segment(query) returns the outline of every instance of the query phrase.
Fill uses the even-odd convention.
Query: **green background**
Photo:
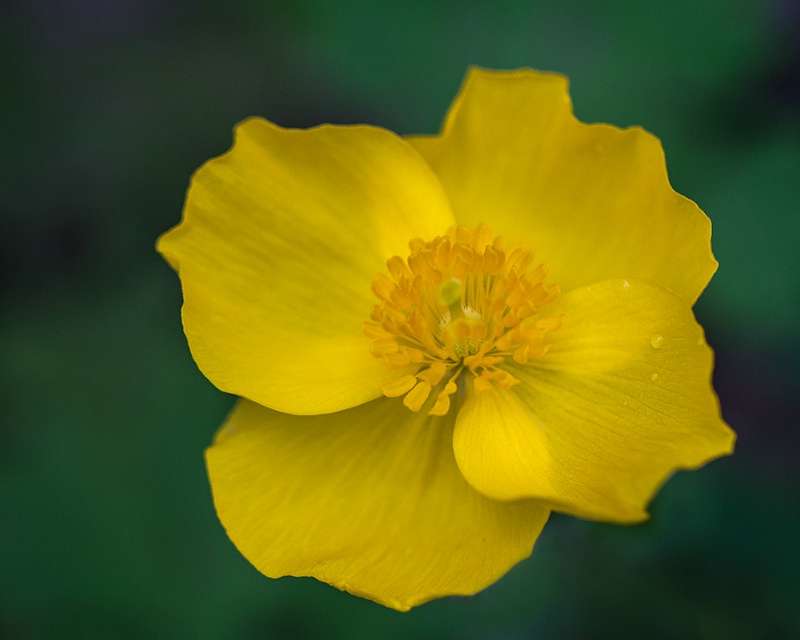
[[[798,364],[800,360],[800,5],[790,0],[439,2],[404,1],[160,2],[156,0],[11,0],[0,12],[0,638],[188,638],[207,639],[374,638],[690,638],[800,638],[800,509]],[[470,63],[495,68],[531,67],[569,74],[576,114],[583,120],[643,126],[662,138],[673,186],[699,203],[714,222],[714,249],[722,266],[695,310],[718,354],[715,381],[726,418],[739,434],[737,454],[671,480],[653,502],[650,523],[618,528],[554,515],[530,558],[476,597],[439,600],[402,615],[308,579],[265,579],[237,553],[214,516],[202,455],[233,400],[213,388],[194,367],[181,330],[179,279],[153,251],[156,236],[178,222],[189,176],[201,163],[229,148],[233,124],[256,113],[285,126],[369,122],[403,133],[435,132]]]

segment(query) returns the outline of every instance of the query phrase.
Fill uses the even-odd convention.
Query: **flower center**
[[[445,415],[449,410],[452,396],[464,381],[463,373],[471,377],[473,389],[478,393],[487,389],[494,383],[506,388],[520,382],[503,367],[509,358],[520,365],[545,354],[547,347],[543,341],[546,333],[560,327],[563,317],[537,317],[538,308],[556,299],[560,293],[558,287],[545,285],[546,270],[543,264],[530,269],[533,254],[521,246],[507,252],[503,237],[493,237],[488,227],[482,224],[473,230],[455,225],[428,243],[416,237],[409,242],[411,252],[406,260],[396,255],[387,261],[388,274],[380,273],[374,279],[372,289],[380,302],[372,307],[370,318],[363,326],[364,333],[371,339],[371,353],[386,360],[389,365],[404,372],[381,388],[387,397],[405,396],[403,403],[415,413],[427,405],[429,415]]]

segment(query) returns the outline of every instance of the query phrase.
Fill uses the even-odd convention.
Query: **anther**
[[[379,301],[372,309],[369,321],[364,323],[364,332],[372,343],[371,352],[398,371],[398,376],[381,387],[387,397],[404,396],[403,403],[414,412],[427,408],[428,415],[445,416],[458,389],[465,386],[464,376],[471,376],[473,392],[486,391],[494,385],[507,389],[520,382],[505,368],[524,365],[547,352],[546,335],[561,325],[561,317],[539,317],[539,309],[559,296],[558,287],[544,284],[546,270],[543,265],[530,269],[532,253],[521,246],[507,252],[504,238],[492,236],[486,224],[474,229],[454,226],[428,243],[416,237],[409,242],[411,252],[406,261],[395,255],[387,261],[387,272],[376,276],[372,288]]]

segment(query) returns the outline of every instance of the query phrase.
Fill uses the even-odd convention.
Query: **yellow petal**
[[[551,333],[550,351],[526,364],[507,367],[521,383],[506,391],[496,387],[469,396],[458,415],[454,437],[455,458],[469,483],[488,496],[498,499],[533,497],[544,501],[554,509],[589,518],[630,522],[646,518],[646,506],[665,479],[676,470],[694,468],[732,451],[734,435],[721,418],[717,400],[710,383],[713,355],[687,304],[672,293],[644,281],[609,281],[570,292],[542,312],[565,316],[563,327]]]
[[[551,278],[565,290],[608,279],[628,277],[646,278],[674,291],[692,305],[718,266],[710,250],[710,221],[694,203],[673,191],[668,181],[660,140],[639,128],[622,129],[602,124],[581,124],[572,113],[566,77],[533,71],[493,72],[472,68],[449,113],[440,136],[409,139],[428,160],[444,184],[459,224],[469,226],[484,222],[513,243],[525,242],[550,269]]]
[[[266,576],[312,576],[347,591],[402,611],[440,596],[475,593],[500,578],[512,566],[528,555],[550,512],[534,501],[497,502],[480,495],[465,482],[455,463],[452,450],[452,419],[428,417],[412,413],[399,401],[385,398],[339,413],[323,416],[294,416],[278,413],[246,401],[237,405],[206,456],[217,513],[238,549]]]
[[[223,390],[290,413],[322,413],[350,407],[381,395],[380,385],[398,374],[372,355],[361,327],[375,301],[370,283],[391,255],[407,253],[407,241],[417,235],[428,237],[441,233],[452,221],[451,211],[436,177],[411,146],[393,134],[377,128],[325,126],[309,130],[287,130],[260,119],[250,119],[237,127],[235,145],[228,153],[207,163],[195,174],[187,197],[183,222],[160,239],[158,249],[179,272],[184,292],[183,323],[193,355],[204,374]]]

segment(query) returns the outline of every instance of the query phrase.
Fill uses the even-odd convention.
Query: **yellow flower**
[[[266,576],[310,576],[400,610],[450,594],[472,594],[491,584],[529,554],[551,510],[599,520],[628,523],[645,520],[647,504],[669,475],[731,452],[735,436],[722,420],[710,380],[713,356],[690,309],[718,266],[710,250],[710,222],[694,203],[671,190],[659,141],[642,129],[582,124],[573,117],[565,77],[531,71],[495,72],[472,69],[438,135],[404,138],[371,126],[326,126],[292,131],[257,118],[238,125],[233,149],[203,166],[193,177],[181,224],[161,237],[157,248],[179,273],[184,293],[183,324],[195,362],[218,388],[241,397],[206,454],[216,510],[234,544]]]

